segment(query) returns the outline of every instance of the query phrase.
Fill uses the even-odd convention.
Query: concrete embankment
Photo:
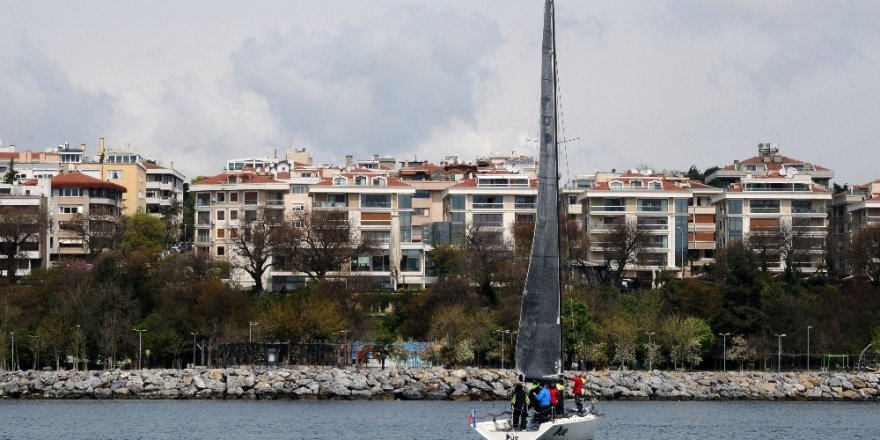
[[[107,399],[325,399],[482,400],[506,400],[516,382],[514,374],[510,370],[420,368],[373,370],[340,369],[321,367],[292,367],[284,369],[222,369],[74,371],[28,371],[0,372],[0,398],[73,399],[84,398]],[[873,373],[811,372],[772,373],[764,372],[734,372],[596,371],[587,374],[587,393],[598,400],[825,400],[880,401],[880,376]]]

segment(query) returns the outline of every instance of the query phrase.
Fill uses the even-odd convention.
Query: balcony
[[[595,206],[590,206],[590,213],[608,213],[610,212],[623,213],[626,211],[626,207],[621,205],[599,205]]]
[[[346,208],[348,207],[346,202],[337,202],[319,201],[321,202],[317,202],[314,206],[317,208]]]
[[[536,204],[534,203],[516,203],[515,205],[515,209],[520,210],[535,210],[536,208]]]
[[[473,209],[491,209],[498,210],[503,209],[503,203],[473,203]]]
[[[272,208],[284,208],[284,200],[267,200],[266,202],[266,206]]]

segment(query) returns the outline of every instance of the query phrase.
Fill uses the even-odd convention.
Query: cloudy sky
[[[41,150],[60,143],[87,144],[93,154],[99,136],[118,149],[127,145],[191,175],[219,173],[228,158],[271,155],[295,146],[309,149],[318,163],[341,163],[348,152],[361,159],[376,154],[439,159],[451,153],[466,159],[491,152],[512,151],[534,154],[539,89],[541,0],[410,0],[116,1],[78,0],[74,2],[0,0],[0,140],[21,149]],[[869,0],[657,0],[649,2],[557,0],[558,47],[565,136],[573,140],[562,149],[565,175],[647,166],[657,169],[704,168],[755,155],[758,142],[778,142],[784,154],[833,168],[839,182],[859,183],[880,178],[880,111],[880,2]]]

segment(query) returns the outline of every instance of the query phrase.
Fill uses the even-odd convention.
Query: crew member
[[[530,400],[522,384],[517,383],[515,387],[511,400],[513,420],[513,429],[521,430],[525,430],[527,422],[527,418]]]

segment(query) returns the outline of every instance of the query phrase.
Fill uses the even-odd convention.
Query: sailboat
[[[559,193],[557,122],[557,83],[555,37],[554,0],[545,0],[544,26],[542,49],[540,144],[538,179],[537,214],[528,271],[523,296],[515,359],[517,373],[521,380],[536,383],[547,383],[562,379],[561,279],[561,259],[559,230],[560,216]],[[517,430],[510,420],[475,422],[471,425],[483,438],[491,440],[538,440],[561,438],[577,440],[593,440],[599,417],[591,411],[557,416],[531,430]]]

